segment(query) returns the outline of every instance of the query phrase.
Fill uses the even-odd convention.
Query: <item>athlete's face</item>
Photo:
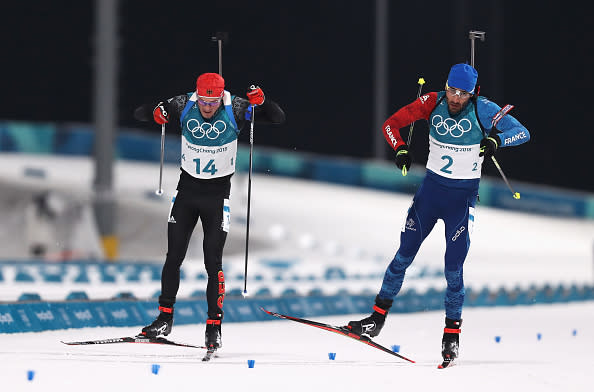
[[[201,114],[204,119],[210,119],[216,112],[219,108],[221,103],[221,98],[198,98],[197,103],[198,101],[198,106]]]
[[[472,96],[472,94],[466,91],[451,87],[446,87],[446,98],[448,106],[449,112],[452,114],[456,114],[460,112],[466,105]]]

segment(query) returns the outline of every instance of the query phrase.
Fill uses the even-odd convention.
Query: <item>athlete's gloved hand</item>
[[[264,94],[262,90],[259,86],[251,85],[247,94],[248,99],[251,105],[262,105],[265,99],[265,98]]]
[[[410,168],[412,163],[412,157],[408,149],[408,145],[404,144],[397,148],[396,152],[395,163],[398,168],[402,170],[404,166],[405,167],[407,172]]]
[[[169,115],[165,107],[163,102],[161,102],[154,108],[153,113],[153,117],[155,122],[162,125],[168,123],[169,119]]]
[[[480,143],[480,151],[479,156],[484,156],[485,158],[489,158],[493,156],[501,142],[498,136],[494,134],[489,136],[482,139]]]

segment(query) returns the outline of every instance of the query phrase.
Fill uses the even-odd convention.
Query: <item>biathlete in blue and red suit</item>
[[[400,291],[406,270],[411,264],[423,241],[432,230],[438,218],[444,221],[446,245],[444,270],[447,283],[445,298],[446,325],[442,342],[442,355],[445,361],[451,361],[458,356],[459,338],[464,298],[463,265],[469,249],[482,166],[484,159],[492,156],[498,148],[520,145],[531,139],[528,130],[507,112],[514,106],[508,105],[503,108],[483,97],[478,97],[474,94],[478,72],[468,64],[456,64],[451,68],[444,91],[428,93],[400,109],[386,120],[383,127],[384,136],[396,152],[396,164],[399,169],[410,169],[412,159],[408,147],[399,130],[417,120],[424,119],[429,122],[429,152],[426,168],[426,174],[414,197],[401,231],[400,246],[395,256],[386,270],[381,288],[376,298],[372,315],[360,321],[350,321],[348,327],[357,333],[378,336],[394,298]]]

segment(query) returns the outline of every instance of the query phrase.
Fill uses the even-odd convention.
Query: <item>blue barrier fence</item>
[[[69,284],[73,283],[82,284],[89,283],[93,280],[98,284],[119,282],[135,284],[144,281],[161,282],[162,264],[157,263],[120,260],[115,264],[90,261],[69,261],[49,263],[37,260],[0,261],[0,282],[25,283],[60,283]],[[267,283],[287,282],[294,283],[305,282],[325,284],[329,281],[361,281],[370,279],[381,280],[384,272],[384,265],[375,266],[364,273],[358,272],[348,273],[342,266],[334,265],[329,265],[319,268],[317,272],[300,273],[288,267],[297,261],[284,261],[280,259],[270,260],[265,258],[255,260],[254,270],[250,278],[253,282]],[[419,279],[437,277],[443,277],[442,268],[426,266],[413,271],[409,271],[408,279]],[[181,281],[205,283],[207,278],[204,270],[192,271],[183,266],[180,272]],[[244,281],[243,267],[229,266],[226,273],[227,281]],[[288,264],[281,268],[283,262]],[[273,271],[271,265],[275,265]]]
[[[77,299],[72,301],[50,302],[30,301],[0,304],[0,333],[36,332],[40,331],[92,327],[127,327],[142,326],[151,323],[158,314],[156,301],[144,301],[135,299],[103,301],[82,301]],[[243,322],[271,320],[270,316],[261,311],[260,307],[277,312],[305,318],[335,315],[343,315],[370,312],[374,296],[354,295],[341,295],[339,296],[319,296],[263,297],[246,298],[229,296],[225,301],[225,322]],[[526,290],[519,289],[507,290],[502,289],[491,291],[486,288],[476,292],[472,290],[467,291],[466,306],[475,307],[509,306],[560,303],[594,300],[594,286],[552,286],[546,285],[541,287],[532,287]],[[443,291],[431,289],[421,295],[413,290],[405,291],[395,299],[391,313],[402,313],[437,310],[443,309]],[[175,320],[177,325],[204,323],[207,313],[205,298],[189,298],[177,301],[175,309]]]
[[[309,154],[258,148],[253,153],[253,170],[257,173],[263,173],[390,191],[413,193],[417,188],[424,174],[424,169],[414,168],[407,177],[401,176],[389,162],[375,162],[351,159],[341,159]],[[526,184],[514,184],[516,189],[522,196],[520,200],[513,199],[510,192],[502,181],[496,179],[482,178],[480,192],[481,205],[490,206],[512,210],[556,216],[594,219],[594,195]],[[26,123],[5,121],[0,123],[0,151],[32,153],[88,156],[93,154],[94,134],[91,126],[83,124]],[[132,129],[119,129],[115,142],[117,159],[153,162],[160,162],[160,136]],[[177,135],[166,135],[164,162],[174,164],[179,164],[181,138]],[[249,155],[246,147],[240,146],[237,159],[238,171],[247,171],[249,163]]]

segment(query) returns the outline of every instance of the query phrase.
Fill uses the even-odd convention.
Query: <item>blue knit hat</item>
[[[474,91],[478,75],[478,72],[471,66],[467,64],[455,64],[451,69],[449,74],[447,83],[449,87],[454,87],[474,94]]]

